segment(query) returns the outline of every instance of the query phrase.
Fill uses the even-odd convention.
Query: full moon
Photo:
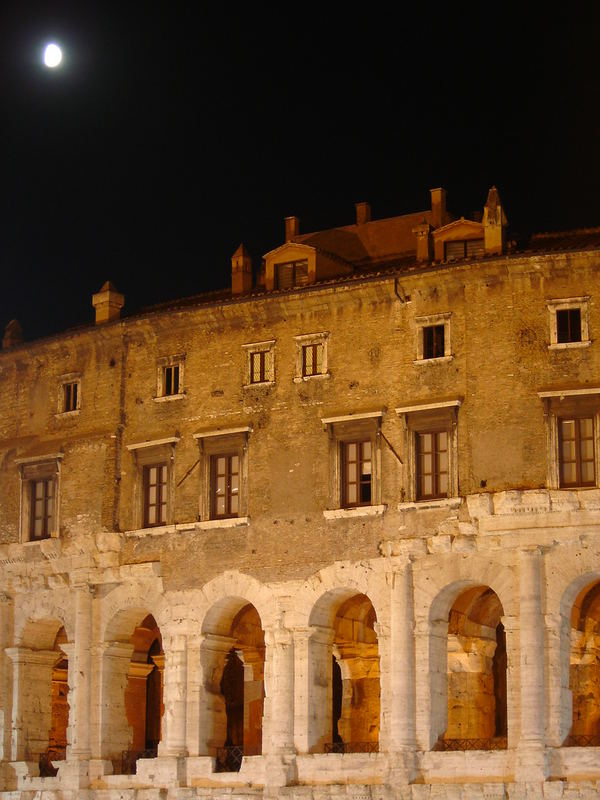
[[[47,67],[54,68],[60,64],[62,60],[62,52],[60,47],[54,43],[50,43],[45,47],[44,54],[44,62]]]

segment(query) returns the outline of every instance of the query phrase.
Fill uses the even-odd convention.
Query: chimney
[[[97,325],[112,321],[119,318],[121,310],[124,304],[124,297],[115,287],[110,281],[106,281],[98,293],[93,294],[92,299],[92,304],[96,310],[95,323]]]
[[[369,202],[360,202],[355,204],[356,216],[356,224],[361,225],[365,224],[371,221],[371,208]]]
[[[442,188],[430,189],[431,199],[432,227],[437,228],[446,224],[447,217],[446,206],[446,191]]]
[[[4,336],[2,342],[2,349],[8,349],[23,342],[23,332],[20,324],[15,318],[6,325]]]
[[[243,243],[241,243],[231,258],[232,268],[232,294],[236,295],[252,290],[252,258]]]
[[[431,248],[431,240],[430,233],[431,227],[427,221],[423,218],[423,222],[411,229],[415,235],[417,240],[416,256],[418,262],[430,261],[432,257]]]
[[[507,219],[501,204],[498,191],[496,187],[492,186],[489,191],[486,203],[484,207],[482,220],[484,231],[484,250],[486,254],[501,254],[504,248],[505,230],[507,223]]]
[[[299,235],[299,218],[296,216],[290,216],[285,218],[285,241],[288,242],[294,238]]]

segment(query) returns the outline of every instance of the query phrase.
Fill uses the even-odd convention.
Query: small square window
[[[372,443],[370,439],[360,441],[341,442],[342,488],[342,507],[351,507],[371,504],[372,490]]]
[[[573,419],[559,418],[558,423],[560,484],[561,488],[596,486],[594,421],[593,417],[571,418]]]
[[[443,360],[448,361],[452,359],[450,332],[451,312],[420,317],[415,318],[417,331],[416,364],[422,364]]]
[[[441,358],[445,356],[444,339],[444,324],[425,326],[423,329],[423,359]]]
[[[550,317],[550,349],[563,349],[585,347],[590,345],[589,330],[589,297],[575,297],[548,301],[547,305]]]
[[[79,411],[81,404],[81,380],[79,375],[71,372],[70,374],[61,376],[58,391],[58,414],[68,414]]]
[[[295,382],[328,376],[328,340],[329,334],[326,332],[314,334],[302,335],[295,337],[297,350],[296,363],[296,373]]]
[[[183,389],[184,365],[185,355],[177,355],[159,359],[157,363],[157,384],[155,400],[169,400],[181,398],[184,394]]]
[[[211,519],[219,519],[239,516],[240,465],[240,458],[238,452],[228,454],[213,454],[210,459],[211,473],[210,484],[211,506]]]

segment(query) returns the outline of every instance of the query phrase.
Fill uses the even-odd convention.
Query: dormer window
[[[276,284],[278,289],[286,289],[308,285],[308,259],[299,260],[276,264]]]
[[[475,258],[484,256],[484,238],[478,239],[455,241],[445,241],[445,260],[454,260],[466,258]]]

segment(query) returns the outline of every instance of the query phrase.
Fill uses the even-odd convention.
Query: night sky
[[[490,185],[497,184],[513,232],[600,225],[600,14],[591,3],[570,4],[564,14],[537,16],[523,4],[453,5],[453,9],[369,3],[355,8],[326,4],[318,14],[307,6],[247,4],[218,11],[211,5],[187,2],[4,2],[0,16],[1,251],[0,330],[16,316],[28,340],[92,321],[91,295],[109,278],[126,295],[126,311],[228,284],[231,254],[242,240],[256,259],[283,241],[283,217],[298,214],[302,232],[353,223],[355,201],[370,200],[374,219],[428,208],[430,187],[444,186],[451,212],[466,215],[483,206]],[[52,72],[42,65],[43,44],[53,39],[64,48],[64,64]]]

